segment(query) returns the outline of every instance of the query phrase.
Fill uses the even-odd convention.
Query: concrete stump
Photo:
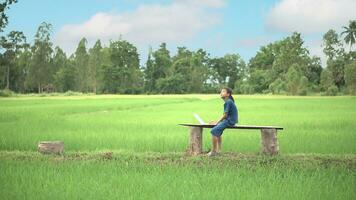
[[[197,155],[202,153],[202,138],[203,128],[201,127],[190,127],[190,139],[188,149],[188,154],[193,155]]]
[[[41,153],[48,154],[52,153],[59,154],[63,154],[64,150],[64,142],[62,141],[40,141],[38,145],[38,151]]]
[[[270,155],[273,155],[278,154],[279,150],[279,146],[277,136],[277,130],[275,129],[261,129],[261,149],[262,153]]]

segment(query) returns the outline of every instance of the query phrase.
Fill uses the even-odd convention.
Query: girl
[[[225,101],[224,106],[224,113],[222,117],[217,121],[216,122],[212,121],[208,124],[212,124],[215,125],[211,130],[212,137],[212,141],[213,149],[206,155],[210,156],[214,156],[218,154],[220,152],[221,148],[221,136],[223,132],[226,127],[233,126],[237,123],[238,123],[238,110],[234,102],[234,98],[232,96],[232,91],[229,87],[225,87],[221,90],[220,94],[221,98]]]

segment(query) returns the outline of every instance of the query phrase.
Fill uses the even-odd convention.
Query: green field
[[[279,132],[280,155],[272,157],[260,156],[260,132],[256,130],[226,130],[223,135],[222,156],[211,158],[205,156],[191,157],[184,155],[188,142],[188,128],[176,125],[180,123],[196,122],[191,112],[196,112],[206,121],[218,119],[222,113],[223,102],[218,95],[140,95],[136,96],[123,95],[23,97],[0,98],[0,199],[88,199],[247,199],[355,199],[356,192],[356,97],[301,97],[279,96],[234,96],[239,110],[239,124],[254,125],[277,125],[285,128]],[[37,142],[46,140],[63,140],[65,144],[65,156],[43,155],[37,153]],[[204,129],[204,151],[210,148],[210,132]],[[113,152],[113,156],[109,158],[104,157],[106,152]]]

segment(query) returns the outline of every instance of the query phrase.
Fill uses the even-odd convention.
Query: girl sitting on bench
[[[229,87],[224,87],[223,89],[222,87],[220,94],[221,98],[225,101],[224,106],[224,113],[222,117],[217,121],[212,121],[208,124],[212,124],[215,125],[211,130],[212,137],[212,141],[213,149],[206,155],[210,156],[213,156],[218,155],[221,149],[221,137],[223,132],[226,127],[233,126],[237,123],[238,123],[238,110],[235,104],[234,99],[232,96],[232,91]]]

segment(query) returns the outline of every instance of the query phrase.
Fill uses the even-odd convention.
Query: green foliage
[[[295,32],[290,36],[280,41],[277,41],[261,48],[259,52],[250,60],[249,65],[250,76],[248,81],[254,93],[265,93],[270,92],[274,94],[282,94],[286,92],[292,95],[306,95],[309,87],[319,85],[320,79],[320,75],[322,70],[320,58],[310,56],[308,51],[304,46],[304,42],[300,34]]]
[[[6,79],[6,83],[5,88],[10,90],[10,86],[12,86],[16,83],[10,83],[11,79],[13,75],[13,73],[16,73],[16,69],[13,68],[16,66],[16,57],[21,53],[23,49],[27,48],[28,44],[26,44],[26,38],[23,32],[15,31],[11,31],[6,37],[2,36],[1,35],[0,41],[0,45],[3,50],[4,48],[4,51],[1,56],[2,60],[2,61],[1,65],[3,66],[5,74]]]
[[[340,57],[339,57],[334,60],[328,60],[327,64],[327,68],[330,70],[333,82],[340,90],[345,84],[344,73],[345,63],[346,63],[344,59]]]
[[[297,95],[299,90],[300,80],[300,75],[299,73],[295,68],[298,66],[294,65],[290,67],[286,75],[287,82],[287,86],[289,94],[293,95]]]
[[[74,89],[76,85],[76,80],[75,82],[77,72],[72,62],[71,61],[67,61],[65,65],[58,70],[54,76],[54,82],[58,91],[61,92],[65,92],[70,90],[74,90]]]
[[[159,92],[163,94],[172,93],[180,94],[185,92],[186,88],[185,86],[184,88],[184,77],[182,74],[178,73],[166,78],[162,78],[157,80],[157,88]]]
[[[345,35],[344,39],[345,43],[349,44],[349,51],[351,52],[352,47],[356,42],[356,20],[350,20],[349,23],[348,27],[345,26],[343,27],[344,31],[340,34]]]
[[[50,40],[50,34],[53,26],[49,23],[43,22],[39,27],[35,35],[35,39],[34,44],[31,48],[32,57],[28,76],[27,81],[30,87],[38,87],[38,93],[41,93],[43,91],[43,87],[51,82],[52,78],[51,73],[51,63],[53,51],[52,47],[52,43]]]
[[[342,47],[342,44],[340,40],[338,35],[335,30],[331,29],[323,35],[323,44],[324,48],[323,51],[329,60],[333,60],[336,57],[338,57],[343,54],[344,50]]]
[[[330,70],[326,69],[323,69],[321,73],[320,83],[322,91],[326,91],[330,86],[334,85],[333,79]]]
[[[356,61],[353,61],[353,62],[345,66],[345,78],[346,84],[348,91],[349,94],[355,95],[356,93]]]
[[[323,37],[324,47],[323,51],[327,56],[327,66],[323,70],[320,57],[311,56],[300,33],[296,32],[278,41],[262,46],[258,52],[247,63],[237,54],[226,54],[220,57],[211,57],[203,48],[193,51],[184,47],[178,47],[175,55],[171,55],[166,43],[162,42],[156,50],[149,49],[147,59],[141,67],[136,46],[125,40],[111,41],[109,46],[102,46],[100,39],[91,48],[87,46],[87,41],[84,37],[79,41],[76,51],[67,57],[64,51],[59,47],[52,48],[52,43],[50,39],[52,27],[49,23],[44,22],[39,27],[30,51],[23,34],[17,31],[10,32],[7,37],[2,37],[1,46],[6,50],[0,54],[0,87],[8,88],[16,92],[62,92],[70,90],[86,93],[128,93],[132,94],[145,93],[216,93],[223,86],[227,86],[233,89],[235,93],[251,94],[256,93],[264,93],[298,95],[305,95],[319,92],[333,94],[353,93],[352,75],[347,75],[345,67],[356,60],[356,52],[350,50],[347,54],[336,30],[329,30]],[[354,21],[350,21],[349,27],[344,27],[345,42],[352,47],[354,34]],[[7,1],[3,4],[0,4],[0,11],[5,11],[13,1]]]
[[[4,0],[4,1],[0,3],[0,31],[1,33],[6,26],[7,26],[8,22],[8,17],[5,13],[6,10],[10,8],[9,7],[10,5],[18,2],[18,0]]]
[[[90,90],[89,81],[89,64],[88,66],[89,56],[86,47],[87,42],[86,38],[82,38],[79,43],[77,48],[74,54],[74,61],[77,74],[76,75],[76,90],[79,91],[83,92],[87,92]]]
[[[97,40],[93,47],[89,51],[88,71],[89,91],[91,91],[95,93],[97,93],[98,89],[99,89],[100,83],[102,79],[101,73],[103,61],[103,53],[102,49],[101,42],[100,40]]]
[[[172,64],[172,59],[171,61],[170,53],[167,48],[166,43],[162,43],[159,48],[158,50],[153,52],[151,48],[150,49],[147,62],[146,63],[146,67],[144,72],[145,76],[145,85],[144,87],[148,93],[156,93],[159,89],[158,90],[157,80],[168,77],[169,76],[171,72],[170,72]]]
[[[280,78],[277,78],[276,80],[269,85],[269,90],[274,94],[285,94],[287,89],[286,83]]]
[[[0,90],[0,97],[10,97],[14,95],[15,93],[9,89],[3,89],[5,90]]]
[[[109,49],[110,61],[110,65],[103,65],[103,93],[135,93],[142,92],[141,89],[143,85],[142,75],[139,66],[139,60],[137,51],[136,47],[132,44],[124,40],[120,40],[116,41],[111,41]]]
[[[304,76],[302,76],[300,80],[300,82],[298,92],[299,95],[303,95],[303,96],[307,95],[308,91],[308,79]]]
[[[329,96],[336,96],[338,92],[338,87],[334,85],[332,85],[329,87],[328,88],[325,94]]]
[[[267,89],[268,89],[269,84],[268,77],[269,72],[265,70],[261,70],[258,69],[251,71],[250,77],[248,82],[252,90],[252,93],[261,93]]]
[[[246,65],[245,63],[238,54],[227,54],[223,57],[219,58],[214,58],[210,60],[210,67],[217,82],[221,85],[225,85],[233,89],[234,89],[236,80],[242,80],[245,76],[246,69]]]

